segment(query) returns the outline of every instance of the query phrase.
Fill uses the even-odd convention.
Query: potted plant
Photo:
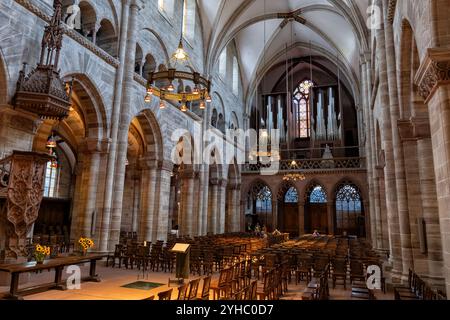
[[[44,261],[46,257],[50,255],[50,247],[44,246],[39,245],[41,244],[37,244],[35,250],[34,256],[37,264],[43,264]]]
[[[88,250],[94,246],[94,243],[92,239],[88,238],[81,237],[78,242],[81,248],[81,251],[82,255],[86,255]]]

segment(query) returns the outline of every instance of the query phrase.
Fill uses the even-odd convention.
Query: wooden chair
[[[250,287],[250,290],[248,292],[248,296],[245,297],[245,300],[256,301],[257,299],[257,282],[256,280],[252,282],[249,287]]]
[[[158,293],[158,296],[159,300],[171,300],[171,296],[172,296],[173,289],[171,289]]]
[[[213,291],[213,300],[217,299],[218,300],[221,296],[223,292],[226,295],[229,274],[230,273],[232,269],[230,268],[225,268],[220,271],[218,282],[214,282],[211,284],[211,288]]]
[[[187,299],[188,300],[197,300],[198,289],[200,281],[200,278],[192,280],[189,283],[189,293]]]
[[[333,269],[332,274],[333,288],[336,288],[336,285],[338,280],[342,280],[343,282],[344,289],[346,289],[347,269],[347,261],[345,260],[336,259],[334,260],[333,261]]]
[[[178,295],[177,300],[186,300],[187,297],[187,293],[189,285],[188,284],[184,284],[178,288]]]
[[[203,285],[200,298],[198,299],[203,300],[209,300],[210,294],[211,276],[206,276],[208,277],[203,278]]]

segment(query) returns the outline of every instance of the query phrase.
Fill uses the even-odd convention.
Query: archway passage
[[[305,209],[305,233],[312,233],[316,231],[322,234],[327,234],[333,230],[329,230],[327,215],[327,196],[325,190],[321,185],[313,183],[306,194]]]
[[[245,230],[254,230],[257,226],[261,227],[265,226],[269,231],[273,229],[272,221],[273,217],[272,204],[272,191],[266,184],[261,181],[256,181],[252,186],[247,194],[245,214],[246,215],[245,224]]]
[[[365,229],[365,220],[364,211],[361,193],[358,187],[350,182],[344,182],[337,187],[335,195],[335,232],[339,235],[352,235],[360,237],[365,237],[366,232]]]
[[[297,189],[289,184],[285,184],[281,189],[278,194],[278,202],[277,229],[282,232],[289,233],[290,237],[295,237],[299,235],[299,197]]]

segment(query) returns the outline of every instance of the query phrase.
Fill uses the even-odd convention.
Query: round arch
[[[74,100],[76,100],[80,105],[80,111],[82,116],[86,123],[85,127],[86,131],[85,137],[88,137],[102,139],[106,138],[109,125],[107,119],[105,104],[99,90],[89,77],[88,75],[77,73],[67,73],[61,78],[66,82],[74,81],[73,92],[76,95]]]

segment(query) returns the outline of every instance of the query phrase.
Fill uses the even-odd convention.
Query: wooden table
[[[43,264],[38,264],[35,262],[30,262],[19,264],[6,264],[0,265],[0,271],[11,273],[11,281],[9,294],[2,298],[7,299],[22,300],[23,296],[36,293],[47,291],[52,289],[65,290],[67,289],[65,284],[62,280],[62,275],[63,271],[66,266],[77,265],[85,263],[90,263],[90,269],[89,276],[81,279],[83,281],[100,282],[100,279],[96,273],[96,265],[97,261],[107,257],[107,255],[101,254],[91,254],[84,256],[72,256],[58,257],[53,259],[45,260]],[[55,268],[55,275],[54,282],[27,288],[19,289],[19,280],[20,274],[37,271],[50,270]]]

